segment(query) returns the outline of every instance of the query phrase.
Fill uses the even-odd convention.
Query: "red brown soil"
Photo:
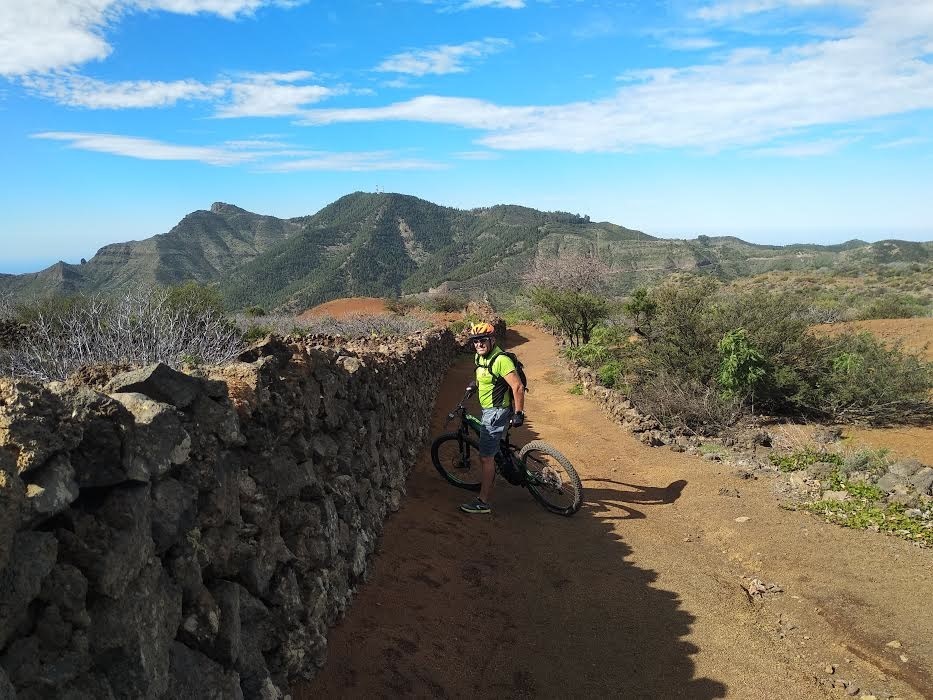
[[[527,366],[531,389],[527,404],[529,424],[518,431],[520,441],[539,437],[559,446],[578,468],[586,490],[584,507],[571,519],[548,514],[523,490],[500,483],[494,493],[492,516],[467,516],[456,509],[469,495],[446,484],[432,468],[426,447],[408,480],[408,494],[400,511],[388,519],[368,581],[360,587],[346,617],[330,632],[329,660],[314,681],[293,689],[297,700],[320,697],[379,698],[542,697],[597,698],[846,698],[843,689],[827,690],[826,680],[845,678],[861,691],[890,692],[902,698],[933,697],[933,606],[933,552],[876,533],[848,530],[779,506],[770,479],[742,480],[728,466],[641,444],[584,397],[574,395],[550,338],[532,327],[520,327],[508,338]],[[432,435],[443,431],[444,413],[456,402],[473,369],[465,357],[446,377],[432,418]],[[746,576],[780,584],[784,592],[757,600],[745,594]]]
[[[818,325],[813,328],[817,331],[835,335],[845,332],[869,331],[884,342],[892,345],[900,341],[904,350],[917,355],[929,362],[933,361],[933,318],[913,318],[909,319],[883,319]]]
[[[298,316],[299,319],[304,319],[324,317],[339,318],[355,315],[374,315],[387,313],[387,309],[383,299],[370,297],[354,297],[333,300],[326,302],[307,310]]]

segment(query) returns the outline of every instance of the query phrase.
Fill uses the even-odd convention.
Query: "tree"
[[[640,335],[647,338],[650,334],[650,329],[657,312],[657,303],[650,297],[647,288],[638,288],[634,292],[630,300],[623,305],[623,310],[632,320],[634,330]]]
[[[537,257],[521,277],[529,290],[533,302],[554,318],[559,331],[573,346],[579,346],[588,342],[594,328],[603,320],[609,316],[610,310],[609,302],[605,295],[606,279],[610,271],[609,266],[595,255],[577,253],[550,258]]]

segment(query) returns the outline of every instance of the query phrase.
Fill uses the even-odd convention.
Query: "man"
[[[490,497],[495,475],[495,464],[494,457],[498,450],[501,438],[508,425],[519,426],[524,422],[524,389],[514,363],[495,342],[495,329],[489,322],[472,324],[470,338],[475,350],[476,377],[475,382],[479,404],[482,409],[482,425],[480,431],[479,451],[482,470],[480,495],[472,501],[459,506],[462,511],[473,514],[487,514],[491,512]],[[513,408],[509,390],[515,401]]]

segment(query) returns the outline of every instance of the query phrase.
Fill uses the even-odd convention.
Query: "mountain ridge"
[[[612,285],[621,292],[675,271],[693,271],[728,279],[771,270],[927,262],[933,258],[933,243],[890,240],[868,243],[855,239],[837,245],[797,244],[782,246],[749,243],[734,236],[699,236],[694,239],[664,239],[609,222],[592,222],[589,217],[565,212],[545,212],[512,203],[464,210],[438,205],[408,194],[355,192],[343,196],[313,214],[286,219],[257,214],[223,201],[187,214],[171,230],[142,240],[112,243],[101,247],[91,259],[77,266],[60,261],[40,272],[0,276],[0,290],[19,300],[57,294],[116,293],[142,285],[170,285],[192,281],[216,286],[231,309],[254,304],[296,310],[342,296],[383,296],[419,292],[442,286],[468,294],[492,287],[515,286],[519,270],[536,255],[557,256],[579,252],[596,253],[613,266]]]

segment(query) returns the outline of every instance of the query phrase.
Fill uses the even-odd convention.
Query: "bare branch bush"
[[[550,317],[546,322],[555,327],[572,346],[579,346],[588,342],[595,327],[611,313],[607,293],[610,267],[594,254],[571,254],[560,257],[536,257],[522,275],[522,280],[529,290],[532,302]]]
[[[521,275],[523,283],[532,289],[541,288],[564,292],[599,294],[606,292],[608,277],[611,271],[610,266],[593,253],[576,253],[557,257],[536,257]]]
[[[14,377],[43,381],[62,380],[83,367],[105,364],[144,365],[161,362],[176,368],[185,364],[222,364],[235,358],[242,349],[241,332],[225,316],[213,309],[196,308],[190,303],[170,302],[169,291],[145,289],[131,292],[115,300],[98,296],[87,298],[56,316],[40,310],[29,323],[28,330],[13,346],[1,351],[2,370]]]
[[[707,435],[717,434],[727,427],[735,424],[746,411],[740,399],[723,397],[715,388],[705,386],[693,380],[688,380],[662,372],[650,378],[636,382],[628,391],[629,396],[642,412],[654,417],[666,427]]]
[[[12,295],[7,292],[5,293],[0,293],[0,321],[10,321],[15,319],[15,307],[12,300]]]

